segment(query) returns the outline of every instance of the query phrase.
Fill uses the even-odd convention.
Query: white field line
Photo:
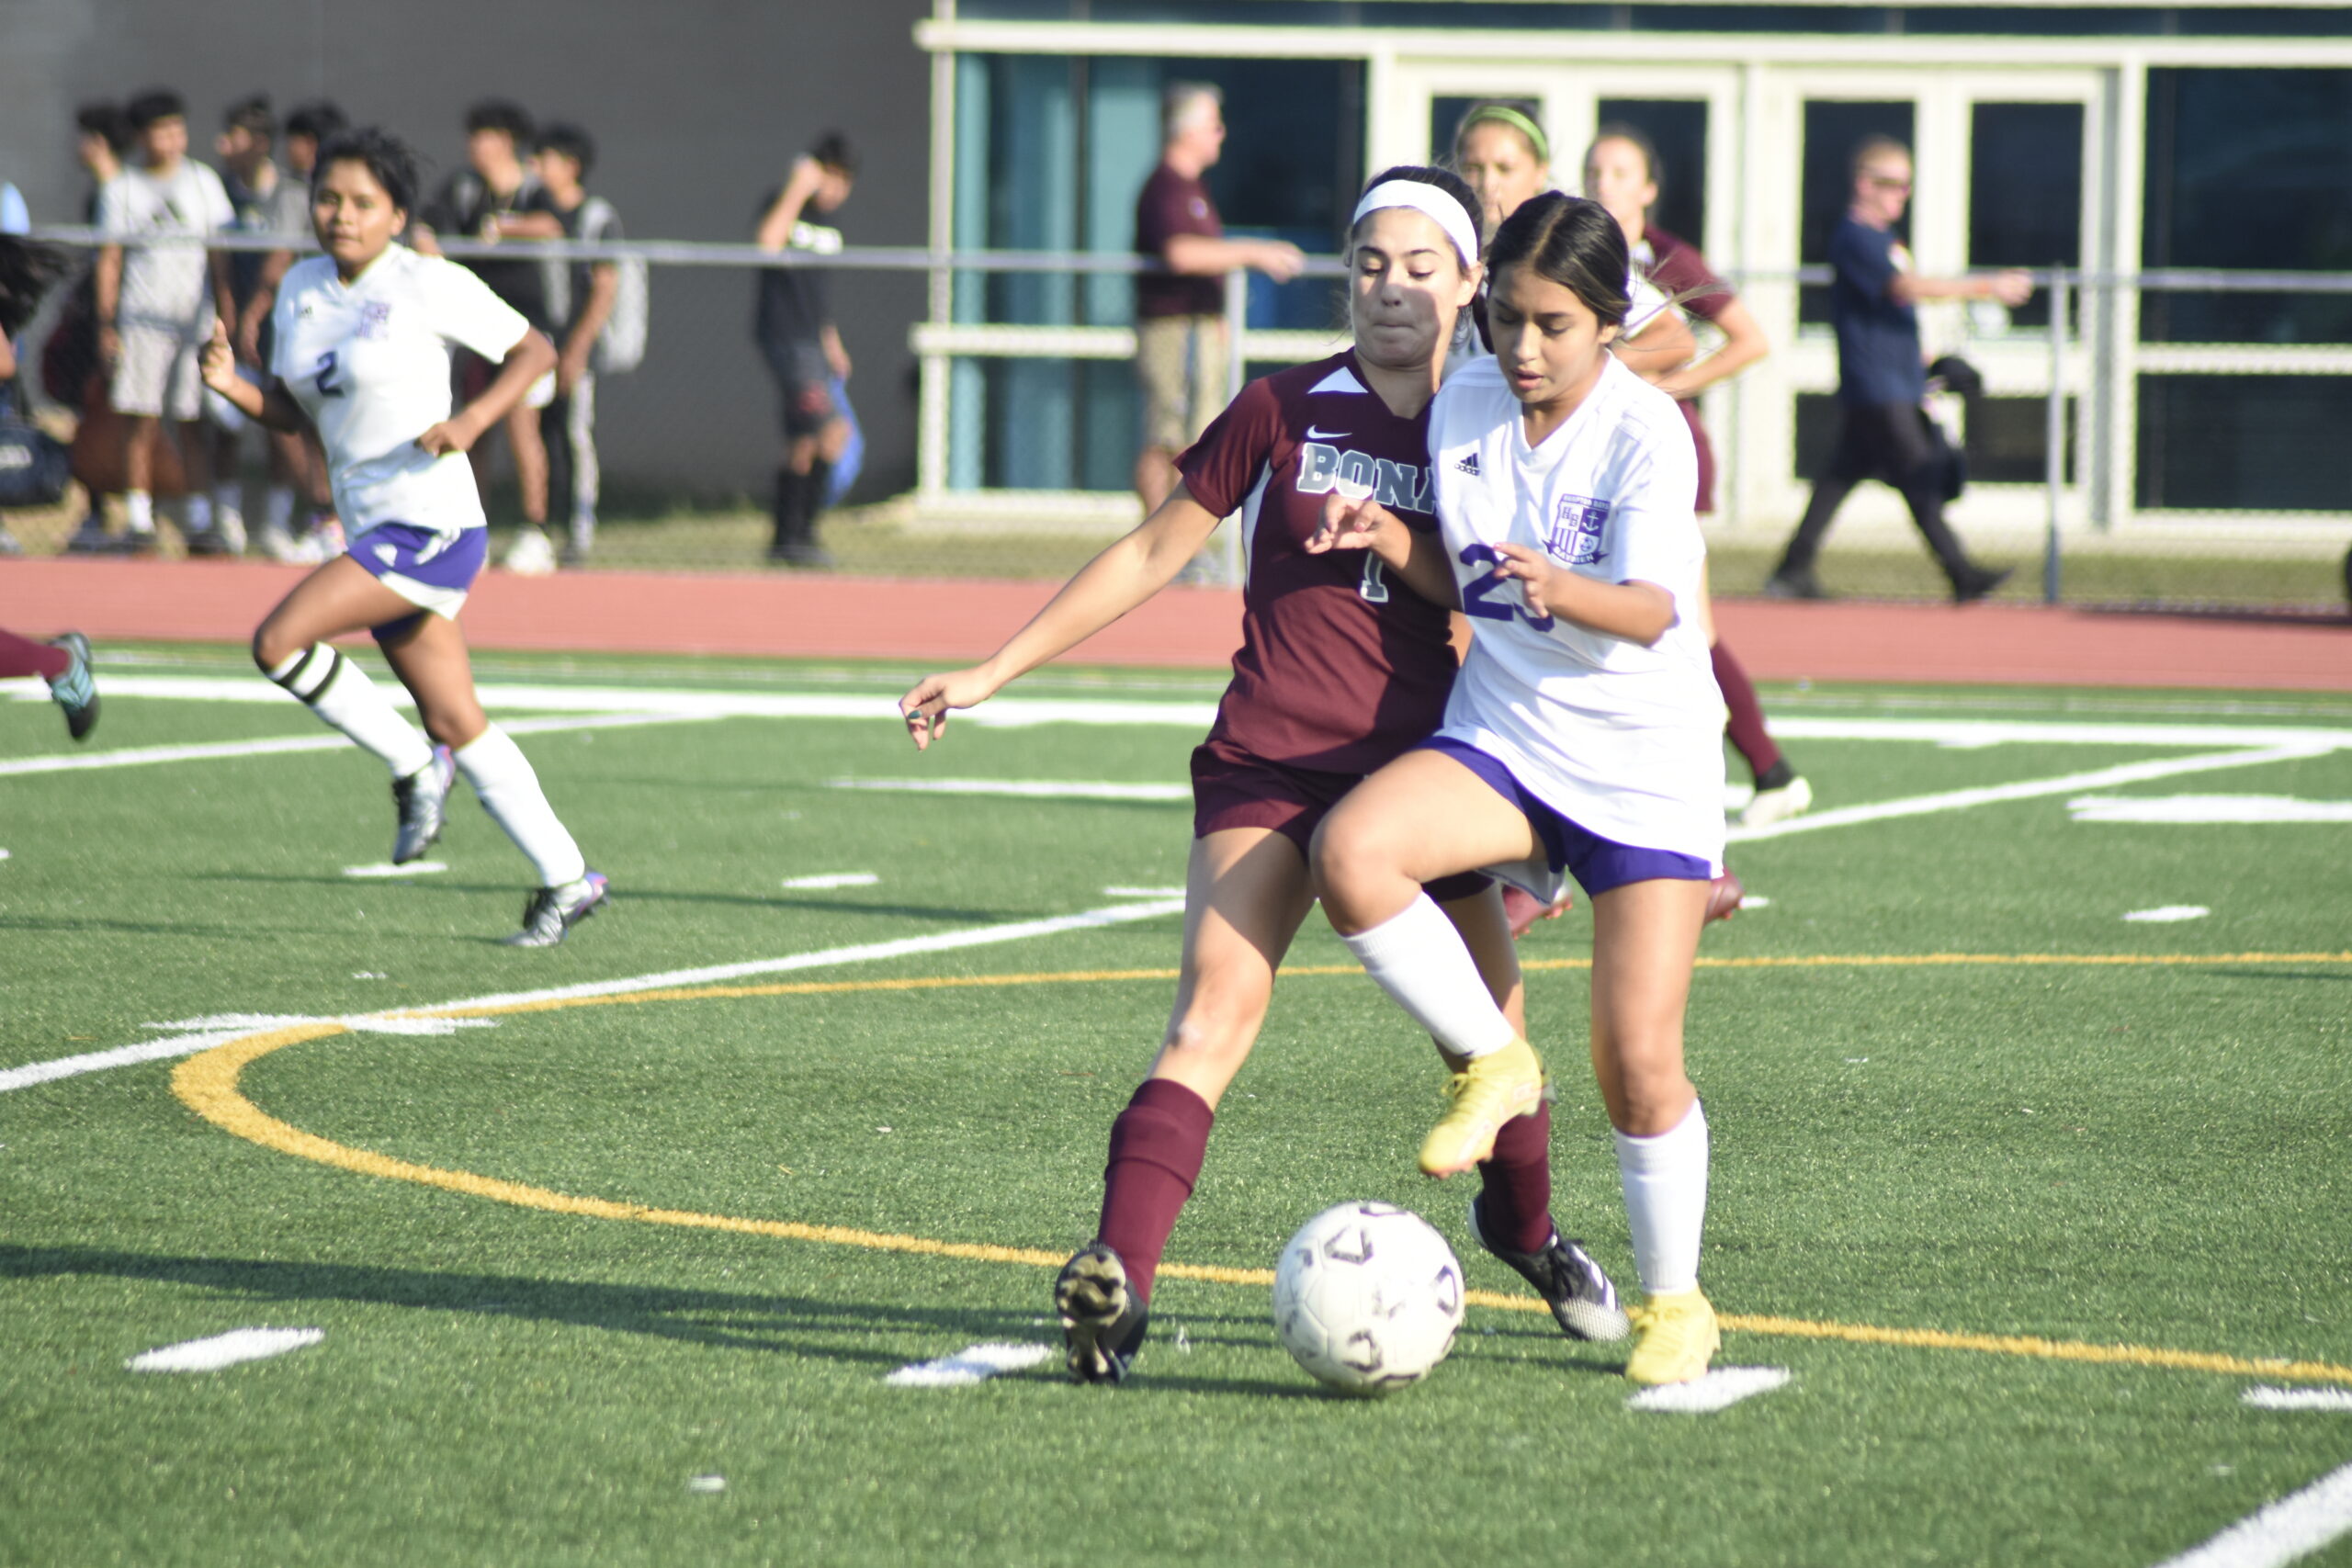
[[[1781,1388],[1790,1382],[1792,1374],[1783,1368],[1758,1367],[1755,1368],[1717,1368],[1693,1382],[1651,1387],[1628,1397],[1628,1410],[1655,1413],[1704,1414],[1719,1411],[1746,1399]]]
[[[353,743],[339,734],[329,734],[82,752],[0,761],[0,777],[277,754],[351,750]],[[511,735],[556,733],[681,722],[702,716],[637,711],[549,717],[503,719],[500,727]]]
[[[2146,761],[2051,778],[1945,792],[1813,813],[1756,829],[1732,828],[1725,836],[1728,842],[1756,841],[1853,825],[1971,808],[1981,806],[2075,794],[2191,773],[2231,769],[2323,756],[2335,749],[2332,742],[2315,740],[2191,757]]]
[[[1050,1346],[1036,1344],[985,1343],[971,1346],[953,1356],[901,1367],[883,1380],[888,1386],[936,1388],[971,1386],[998,1375],[1032,1367],[1048,1359],[1054,1353]]]
[[[2202,906],[2177,905],[2159,907],[2124,913],[2120,918],[2123,921],[2138,923],[2176,923],[2205,918],[2211,915],[2211,908]]]
[[[239,1329],[148,1351],[126,1360],[126,1370],[136,1371],[197,1372],[216,1371],[243,1362],[270,1358],[317,1344],[324,1338],[322,1329],[254,1327]]]
[[[2251,1407],[2281,1411],[2318,1411],[2352,1413],[2352,1389],[2291,1388],[2259,1385],[2245,1389],[2241,1403]]]
[[[2270,747],[2315,744],[2324,750],[2352,749],[2352,729],[2331,727],[2119,723],[2036,720],[1984,720],[1798,716],[1772,719],[1769,725],[1775,737],[1797,739],[1879,741],[1914,740],[1952,749],[1972,750],[2007,744],[2109,744],[2153,748],[2220,746]]]
[[[386,1032],[438,1033],[471,1021],[462,1016],[470,1010],[520,1003],[619,994],[726,981],[757,976],[946,952],[1157,919],[1183,911],[1183,899],[1179,897],[1088,910],[1069,915],[944,932],[923,937],[815,951],[779,958],[663,973],[533,991],[493,995],[423,1007],[407,1007],[340,1018],[348,1028]],[[0,1070],[0,1093],[124,1066],[187,1055],[267,1029],[320,1021],[300,1015],[223,1015],[148,1026],[175,1032],[161,1039]]]
[[[2346,1465],[2302,1490],[2277,1501],[2239,1521],[2196,1549],[2165,1561],[2157,1568],[2277,1568],[2316,1551],[2352,1531],[2352,1465]]]
[[[824,890],[876,886],[881,880],[878,874],[860,872],[809,874],[782,879],[781,887],[792,890]]]
[[[1189,784],[1165,783],[1122,783],[1103,781],[1027,781],[955,778],[900,778],[888,779],[843,778],[830,781],[830,787],[844,790],[954,795],[1179,803],[1191,801],[1193,791]]]
[[[447,863],[435,861],[413,861],[403,864],[382,863],[347,866],[342,871],[345,876],[356,879],[395,879],[444,873],[449,869]]]
[[[2242,825],[2352,823],[2352,801],[2307,799],[2267,795],[2217,795],[2158,796],[2084,796],[2067,802],[2074,821],[2109,824]]]

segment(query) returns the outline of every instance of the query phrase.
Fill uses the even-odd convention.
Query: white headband
[[[1438,224],[1451,241],[1465,271],[1476,263],[1478,249],[1474,228],[1460,203],[1438,188],[1417,181],[1397,179],[1377,185],[1364,194],[1354,210],[1350,229],[1377,209],[1403,208],[1419,211]]]

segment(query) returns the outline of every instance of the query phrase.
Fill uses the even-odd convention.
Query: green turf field
[[[962,1387],[901,1387],[890,1374],[980,1344],[1049,1344],[1046,1266],[1091,1234],[1104,1139],[1164,1022],[1190,810],[1181,802],[844,790],[842,779],[1180,784],[1215,678],[1073,670],[1016,687],[995,725],[962,722],[920,760],[888,717],[910,670],[485,657],[480,673],[617,900],[555,951],[507,950],[528,869],[461,790],[434,875],[350,878],[390,848],[382,771],[351,747],[252,750],[326,734],[224,649],[151,649],[101,665],[104,722],[78,751],[45,701],[0,702],[0,1072],[153,1041],[159,1057],[0,1089],[0,1563],[1091,1563],[2158,1564],[2352,1464],[2352,1409],[2259,1407],[2249,1390],[2352,1393],[2352,699],[2251,694],[1859,689],[1766,693],[1819,802],[1806,829],[1733,845],[1732,864],[1770,903],[1707,933],[1688,1045],[1715,1136],[1706,1284],[1736,1320],[1719,1365],[1788,1369],[1789,1384],[1710,1415],[1630,1411],[1619,1350],[1567,1343],[1542,1314],[1483,1304],[1430,1382],[1375,1404],[1325,1397],[1274,1343],[1263,1284],[1162,1277],[1152,1346],[1124,1390],[1071,1388],[1053,1360]],[[1468,1238],[1462,1190],[1412,1173],[1439,1080],[1428,1046],[1360,974],[1285,978],[1257,1058],[1229,1097],[1171,1262],[1260,1271],[1311,1213],[1357,1196],[1408,1204],[1449,1235],[1476,1290],[1526,1297]],[[1587,919],[1579,910],[1527,941],[1532,1030],[1560,1072],[1556,1213],[1624,1283],[1633,1273],[1606,1129],[1580,1055]],[[311,1347],[207,1373],[130,1371],[142,1351],[260,1325],[323,1330]],[[2256,815],[2245,796],[2336,804],[2335,821],[2114,822],[2184,796],[2229,797],[2177,815]],[[383,1015],[570,987],[553,1005],[459,1007],[470,1028]],[[1314,918],[1291,964],[1342,969],[1347,954]],[[36,770],[147,748],[180,749],[141,764]],[[714,967],[730,972],[624,992],[607,983]],[[2173,905],[2209,912],[2167,923],[2122,917]],[[2344,1534],[2302,1561],[2352,1564]]]

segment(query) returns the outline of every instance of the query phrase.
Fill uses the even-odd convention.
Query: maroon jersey
[[[1325,496],[1338,487],[1371,494],[1418,532],[1435,532],[1426,413],[1401,419],[1358,378],[1351,351],[1251,382],[1177,463],[1188,493],[1214,514],[1238,513],[1247,558],[1242,643],[1210,739],[1226,739],[1267,761],[1323,772],[1369,773],[1430,735],[1441,719],[1457,664],[1449,639],[1450,612],[1386,578],[1379,558],[1367,550],[1308,555],[1302,546],[1320,526]]]
[[[1169,240],[1181,234],[1216,239],[1223,237],[1221,220],[1202,180],[1182,175],[1164,164],[1157,166],[1138,194],[1136,248],[1138,253],[1164,261]],[[1144,318],[1183,315],[1216,315],[1223,310],[1224,279],[1217,276],[1189,276],[1145,273],[1135,276],[1136,314]]]
[[[1668,296],[1700,290],[1679,303],[1683,309],[1712,322],[1733,302],[1734,295],[1710,269],[1697,248],[1679,236],[1653,226],[1645,228],[1644,242],[1652,254],[1646,268],[1649,278]],[[1714,459],[1701,417],[1697,400],[1679,400],[1697,448],[1698,483],[1695,510],[1702,513],[1712,513]]]

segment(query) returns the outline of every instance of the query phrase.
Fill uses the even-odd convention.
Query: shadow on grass
[[[616,886],[612,899],[615,908],[629,902],[653,901],[723,905],[757,908],[842,914],[865,914],[913,919],[961,922],[1003,922],[1023,918],[1020,912],[996,909],[860,902],[847,900],[662,889],[625,883]],[[198,874],[192,880],[347,887],[400,888],[453,894],[514,895],[523,886],[522,881],[488,885],[453,881],[440,875],[362,879],[334,875],[230,872]]]

